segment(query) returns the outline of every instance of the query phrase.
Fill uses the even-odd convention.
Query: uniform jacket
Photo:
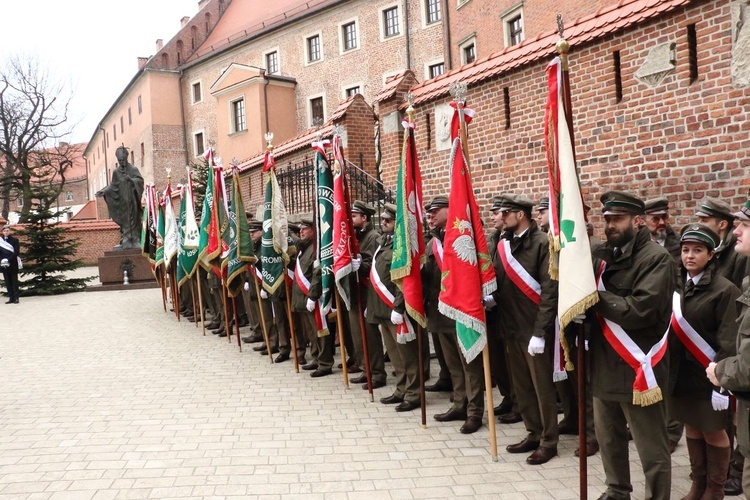
[[[593,309],[607,319],[620,325],[643,352],[647,352],[663,337],[669,326],[671,315],[672,294],[675,289],[675,278],[674,261],[665,249],[651,240],[649,230],[642,226],[620,257],[613,257],[612,248],[605,246],[599,249],[594,260],[597,277],[602,258],[608,263],[602,280],[607,291],[599,291],[599,301]],[[590,349],[592,362],[592,387],[594,396],[604,399],[628,402],[632,401],[635,372],[617,353],[603,336],[598,323],[595,318],[591,325]],[[654,368],[657,383],[664,393],[668,392],[669,357],[667,353]]]
[[[497,242],[493,240],[494,247],[493,262],[497,278],[498,288],[493,294],[499,310],[498,314],[500,331],[503,338],[512,339],[527,343],[532,336],[543,337],[549,342],[553,341],[555,323],[557,314],[557,300],[558,284],[549,277],[549,242],[547,234],[540,230],[535,221],[532,221],[530,226],[522,236],[514,237],[513,231],[505,231]],[[506,273],[499,257],[497,247],[501,240],[509,240],[512,255],[519,263],[541,286],[541,301],[538,306],[520,290]]]
[[[447,317],[438,311],[438,305],[441,282],[441,271],[437,263],[433,250],[433,243],[432,239],[437,238],[442,242],[444,237],[444,230],[436,230],[432,232],[432,237],[426,245],[426,262],[421,272],[423,287],[423,291],[425,302],[425,311],[427,319],[427,330],[436,333],[455,333],[456,329],[454,320]]]
[[[358,304],[358,294],[356,293],[357,279],[358,277],[361,288],[361,294],[365,302],[367,302],[366,298],[368,294],[367,289],[364,285],[369,278],[373,255],[381,242],[381,237],[378,232],[374,230],[371,222],[369,222],[363,230],[356,230],[356,235],[358,242],[362,262],[356,276],[354,273],[349,274],[351,295],[351,310],[354,310]]]
[[[681,289],[681,309],[686,320],[716,352],[716,362],[735,354],[736,347],[738,310],[736,301],[742,292],[723,276],[716,275],[712,265],[709,265],[697,284],[688,291]],[[704,398],[709,398],[713,387],[706,376],[705,369],[690,353],[672,330],[670,337],[670,362],[677,365],[669,367],[676,378],[673,382],[673,394],[677,396],[695,395]]]
[[[0,248],[0,259],[8,259],[9,265],[9,270],[13,272],[18,272],[18,258],[20,254],[20,244],[18,239],[12,236],[7,237],[7,242],[14,248],[13,252],[8,251],[1,247]],[[0,238],[4,238],[1,235]]]
[[[366,318],[367,322],[373,324],[390,323],[391,319],[391,311],[394,310],[400,314],[404,314],[405,306],[403,295],[399,288],[391,281],[390,272],[393,242],[392,235],[385,235],[379,249],[377,250],[373,264],[382,282],[394,297],[394,305],[393,309],[386,305],[375,290],[374,285],[368,287],[367,298]]]
[[[678,288],[683,285],[685,276],[681,271],[681,251],[680,238],[674,231],[671,225],[667,225],[665,242],[663,247],[672,257],[675,263],[676,278],[675,283]]]
[[[310,287],[309,292],[306,296],[295,279],[292,289],[292,309],[296,312],[307,312],[306,304],[308,298],[314,300],[318,300],[322,294],[321,277],[321,272],[320,267],[314,267],[316,255],[314,239],[300,239],[297,244],[297,259],[299,259],[301,270],[304,275],[310,282]]]
[[[714,258],[718,266],[718,273],[728,279],[739,288],[742,289],[744,279],[750,272],[750,260],[745,256],[736,252],[734,248],[736,242],[736,238],[730,231],[717,249]]]
[[[736,341],[736,355],[725,359],[717,363],[715,373],[722,387],[735,393],[738,398],[737,421],[737,435],[741,450],[745,455],[750,449],[750,333],[750,287],[745,287],[743,293],[737,300],[741,310],[738,322],[739,326]]]

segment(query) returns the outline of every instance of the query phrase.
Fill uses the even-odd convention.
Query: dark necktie
[[[685,292],[688,292],[694,288],[695,284],[692,278],[688,278],[685,284]]]

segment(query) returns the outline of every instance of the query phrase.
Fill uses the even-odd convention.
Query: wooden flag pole
[[[272,353],[269,336],[265,319],[265,315],[263,309],[262,299],[260,293],[260,286],[256,276],[253,276],[253,282],[255,283],[256,295],[256,300],[257,298],[260,313],[262,326],[266,347],[269,357],[271,363],[273,363]]]
[[[176,277],[176,267],[170,264],[169,268],[171,295],[172,293],[173,308],[178,321],[181,322],[180,314],[179,309],[179,293],[177,288]]]
[[[195,270],[196,276],[196,280],[198,292],[198,299],[200,311],[200,319],[203,336],[207,335],[206,334],[205,327],[205,315],[204,311],[205,311],[203,303],[201,287],[200,274],[200,267]],[[197,324],[197,316],[196,319]]]
[[[193,306],[193,318],[195,323],[195,327],[198,328],[197,311],[196,296],[194,286],[194,281],[188,278],[188,285],[192,300]]]
[[[167,312],[167,297],[166,293],[164,273],[160,270],[158,266],[155,268],[157,275],[157,280],[160,286],[162,294],[164,312]]]
[[[236,297],[232,296],[233,321],[235,326],[236,334],[236,338],[238,346],[240,353],[242,350],[239,327],[239,322],[237,313],[236,302]]]
[[[490,434],[490,442],[492,461],[497,463],[498,459],[496,425],[494,413],[494,404],[493,399],[491,373],[489,348],[486,344],[482,352],[483,360],[484,374],[485,382],[486,402],[488,410],[488,423]]]
[[[224,323],[225,331],[227,335],[228,342],[231,342],[231,327],[229,318],[228,314],[227,295],[227,291],[226,284],[223,278],[221,278],[222,292],[222,297],[224,316]]]
[[[417,337],[418,355],[419,377],[420,400],[421,408],[421,424],[423,429],[427,429],[426,422],[426,394],[425,389],[424,366],[425,361],[423,355],[423,344],[424,340],[423,335],[424,334],[422,326],[417,322]],[[429,357],[427,361],[429,363]]]
[[[354,271],[357,277],[357,282],[358,314],[361,332],[364,358],[365,364],[365,371],[368,390],[371,402],[374,402],[371,366],[369,358],[369,352],[366,328],[362,298],[361,287],[360,285],[358,271]]]
[[[297,352],[296,334],[294,325],[291,301],[292,288],[289,282],[284,278],[285,285],[287,313],[291,343],[291,348],[293,352],[293,357],[295,372],[299,374],[299,362]]]
[[[340,298],[337,287],[335,289],[335,298],[337,314],[337,331],[339,339],[342,363],[341,362],[345,388],[349,389],[348,371],[346,355],[347,355],[343,335],[343,325],[342,310],[340,302]]]

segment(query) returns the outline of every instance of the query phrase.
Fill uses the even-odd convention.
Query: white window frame
[[[364,84],[361,82],[354,82],[356,83],[351,83],[346,85],[342,87],[342,96],[344,100],[348,98],[347,95],[347,90],[357,87],[359,88],[359,94],[363,94]]]
[[[323,118],[323,124],[326,120],[326,98],[325,93],[320,93],[322,94],[309,95],[307,99],[307,106],[308,124],[310,128],[315,126],[313,122],[312,101],[319,98],[322,98]]]
[[[422,28],[425,28],[437,26],[442,26],[443,17],[445,14],[442,10],[443,5],[442,0],[438,0],[438,4],[440,5],[441,9],[441,16],[439,20],[428,24],[428,11],[427,4],[428,0],[420,0],[422,19]]]
[[[74,195],[72,191],[66,191],[65,199],[66,203],[68,201],[74,201]]]
[[[200,129],[193,131],[192,136],[193,149],[194,153],[194,157],[201,157],[203,153],[198,153],[198,134],[202,134],[203,138],[203,142],[202,147],[204,153],[206,149],[207,139],[205,129]]]
[[[379,8],[378,10],[379,26],[379,36],[381,42],[400,38],[404,36],[403,14],[400,3],[393,3]],[[387,36],[385,32],[386,28],[385,17],[385,11],[393,9],[396,8],[398,19],[398,26],[399,32],[393,35]]]
[[[230,134],[234,134],[248,131],[247,130],[247,103],[244,95],[242,95],[230,100],[229,103],[230,108],[229,112],[230,118],[230,125],[229,130],[231,131]],[[243,111],[244,115],[243,117],[244,125],[244,129],[237,129],[236,126],[235,105],[239,102],[243,102]]]
[[[525,32],[524,1],[517,4],[502,12],[500,15],[503,27],[504,46],[508,47],[512,46],[510,36],[510,21],[520,16],[522,28],[522,36],[521,43],[525,40],[526,30]]]
[[[357,51],[361,49],[362,45],[362,31],[361,33],[358,17],[347,19],[345,21],[338,23],[337,27],[339,46],[339,51],[340,55],[352,53]],[[354,22],[357,39],[357,47],[350,49],[344,49],[344,38],[343,27],[349,24]]]
[[[282,72],[282,68],[281,55],[278,45],[277,47],[271,48],[263,52],[262,56],[263,58],[263,67],[266,71],[267,76],[268,75],[272,74],[276,75],[280,75]],[[267,56],[275,52],[276,53],[277,67],[278,65],[277,71],[272,73],[267,66],[268,61]]]
[[[203,100],[203,92],[202,81],[198,80],[196,81],[191,82],[190,86],[190,90],[191,100],[192,104],[197,104],[202,102]],[[200,86],[199,87],[200,93],[200,98],[199,100],[195,100],[195,92],[194,90],[196,85]]]
[[[437,59],[429,61],[424,63],[424,70],[425,80],[429,80],[433,78],[430,74],[430,67],[439,64],[443,64],[444,68],[443,74],[447,73],[446,72],[445,63],[444,59]]]
[[[305,66],[308,66],[320,63],[325,59],[323,46],[323,42],[322,31],[318,31],[316,32],[307,34],[304,38],[303,47],[303,59],[305,62]],[[320,55],[319,59],[312,61],[309,57],[309,53],[308,40],[316,36],[319,38],[320,44],[319,51],[320,49]]]
[[[476,33],[471,34],[463,39],[458,43],[461,65],[471,64],[466,61],[465,54],[465,49],[474,44],[474,48],[475,62],[478,58],[478,54],[476,40]]]

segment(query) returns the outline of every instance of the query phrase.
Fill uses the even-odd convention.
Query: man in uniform
[[[531,216],[534,205],[533,201],[521,195],[507,194],[502,197],[500,211],[505,228],[497,247],[500,263],[497,270],[498,289],[484,301],[492,300],[501,305],[499,315],[500,330],[507,339],[508,360],[519,409],[528,433],[523,440],[506,448],[509,453],[531,453],[526,460],[531,465],[544,464],[557,455],[558,434],[556,396],[553,378],[554,331],[557,309],[557,283],[549,277],[549,243],[547,235],[541,231]]]
[[[352,223],[358,243],[360,254],[351,261],[356,273],[349,274],[351,295],[350,300],[350,308],[348,312],[349,329],[354,349],[353,355],[357,361],[357,365],[364,370],[366,366],[364,356],[360,318],[361,312],[359,298],[366,302],[368,294],[368,284],[373,255],[380,244],[380,237],[373,227],[371,218],[376,213],[374,208],[362,201],[357,200],[352,203],[351,214]],[[386,380],[386,373],[384,363],[383,341],[380,332],[375,324],[365,322],[365,331],[373,389],[385,386]],[[367,377],[364,372],[361,376],[350,379],[351,383],[363,383],[363,389],[367,390]]]
[[[595,267],[599,282],[599,301],[593,309],[597,316],[591,323],[591,375],[596,433],[600,448],[608,489],[599,499],[629,499],[632,491],[628,445],[628,426],[635,442],[645,476],[646,499],[669,499],[671,494],[671,463],[666,420],[666,405],[660,394],[666,394],[669,369],[666,344],[671,315],[671,299],[675,286],[674,261],[665,249],[651,241],[650,233],[641,220],[646,206],[641,199],[629,193],[611,190],[600,197],[604,209],[606,244],[595,253]]]
[[[315,318],[316,310],[316,303],[322,295],[321,276],[321,270],[319,266],[315,267],[316,258],[315,237],[315,227],[312,220],[303,218],[300,223],[300,239],[297,244],[298,260],[292,292],[292,306],[294,311],[300,313],[311,344],[312,363],[302,366],[306,370],[314,370],[310,376],[316,378],[332,374],[334,345],[332,336],[329,331],[319,331]]]
[[[380,216],[383,235],[382,242],[373,253],[370,277],[371,281],[367,297],[367,321],[370,326],[380,326],[392,366],[395,372],[396,386],[393,394],[380,400],[384,404],[397,404],[396,411],[401,412],[410,411],[420,407],[418,348],[416,336],[416,327],[406,315],[403,295],[400,289],[391,281],[390,272],[393,250],[393,235],[396,218],[396,206],[387,202]]]
[[[542,196],[539,201],[537,208],[537,218],[536,218],[538,227],[544,232],[547,233],[549,230],[550,225],[549,222],[549,196]]]
[[[430,206],[435,232],[430,244],[426,248],[427,261],[422,271],[422,275],[425,299],[425,308],[428,324],[428,330],[438,335],[445,361],[451,376],[453,392],[453,407],[446,412],[434,415],[435,420],[443,422],[464,420],[460,431],[465,434],[475,433],[481,426],[484,412],[482,361],[478,355],[472,362],[467,364],[458,344],[455,322],[438,311],[439,293],[441,289],[443,241],[448,210],[448,196],[441,195],[433,198]]]
[[[2,231],[2,236],[0,239],[0,270],[2,270],[3,276],[9,299],[5,304],[19,304],[18,265],[18,260],[20,253],[20,247],[19,240],[11,235],[11,226],[5,225]]]

